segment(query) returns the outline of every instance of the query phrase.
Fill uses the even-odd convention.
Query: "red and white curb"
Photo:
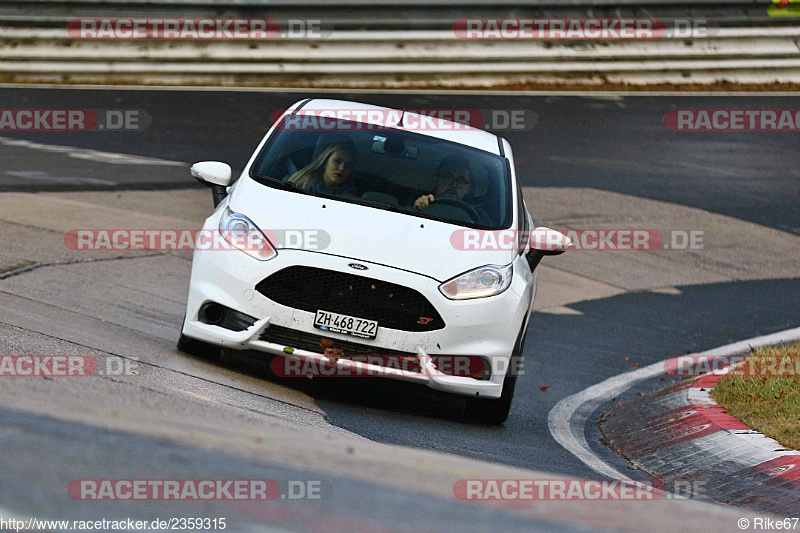
[[[709,375],[617,405],[608,414],[602,426],[606,439],[637,467],[657,477],[669,487],[681,483],[704,488],[697,496],[784,515],[800,512],[800,453],[785,448],[776,442],[754,431],[727,414],[709,398],[707,391],[720,376]],[[555,439],[595,471],[612,478],[625,480],[630,478],[605,462],[589,446],[584,432],[599,406],[620,395],[638,382],[666,374],[663,361],[640,369],[613,377],[560,401],[549,413],[548,424]],[[800,339],[800,327],[740,342],[693,355],[731,355],[749,352],[751,346],[765,346]]]
[[[746,450],[748,454],[739,454],[739,463],[747,468],[756,468],[771,476],[777,476],[800,483],[800,451],[790,449],[746,425],[738,419],[726,413],[710,396],[710,392],[724,373],[701,375],[688,390],[687,397],[688,405],[695,409],[699,417],[724,433],[726,440],[725,450]],[[800,484],[798,486],[798,512],[800,512]],[[715,452],[719,453],[718,450],[709,450]]]
[[[608,444],[640,469],[656,477],[668,487],[689,487],[695,498],[711,500],[784,516],[800,514],[800,452],[788,449],[777,442],[755,431],[727,413],[709,397],[709,391],[723,375],[708,374],[687,382],[672,386],[664,390],[619,403],[607,413],[600,426]]]

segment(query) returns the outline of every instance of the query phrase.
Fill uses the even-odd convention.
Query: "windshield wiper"
[[[398,205],[393,204],[386,202],[368,200],[358,197],[354,197],[358,202],[359,204],[378,208],[401,213],[408,212],[408,208]]]
[[[330,198],[343,201],[350,201],[357,204],[380,208],[394,212],[407,213],[417,212],[412,208],[388,203],[365,200],[356,196],[345,196],[319,191],[310,191],[302,188],[294,183],[263,174],[254,176],[255,179],[269,182],[270,186],[274,185],[285,190],[290,190],[310,195]]]
[[[280,188],[287,190],[291,190],[302,193],[307,194],[311,194],[310,192],[300,187],[294,183],[289,181],[285,181],[274,177],[262,174],[254,176],[255,179],[268,181],[270,185],[274,185]]]

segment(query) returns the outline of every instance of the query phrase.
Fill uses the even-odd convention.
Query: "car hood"
[[[489,264],[506,265],[513,261],[516,251],[507,249],[479,250],[462,250],[460,245],[462,232],[472,230],[454,225],[400,213],[277,189],[260,184],[244,175],[233,189],[229,201],[230,209],[251,219],[267,236],[277,249],[300,249],[324,253],[383,265],[424,275],[441,282],[474,268]]]

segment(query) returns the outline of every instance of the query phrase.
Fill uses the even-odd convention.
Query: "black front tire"
[[[511,357],[508,371],[512,375],[505,375],[501,397],[496,399],[467,398],[465,408],[465,416],[470,420],[480,423],[492,425],[499,425],[505,422],[508,418],[514,395],[517,378],[517,372],[521,367],[524,346],[527,330],[520,332]]]
[[[468,420],[483,424],[496,425],[500,425],[505,422],[508,418],[513,399],[517,376],[507,376],[504,380],[502,393],[500,398],[496,399],[467,398],[465,409],[465,415]]]
[[[211,344],[195,339],[190,338],[181,333],[177,345],[177,349],[185,353],[196,356],[208,359],[212,359],[217,358],[220,354],[220,347],[215,345]]]

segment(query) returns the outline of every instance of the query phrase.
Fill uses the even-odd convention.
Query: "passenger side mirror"
[[[547,255],[558,255],[563,253],[573,246],[572,241],[565,235],[561,232],[544,227],[538,227],[532,232],[529,241],[530,249],[526,255],[526,259],[532,271],[536,268],[543,257]]]
[[[200,183],[211,187],[215,207],[224,199],[227,193],[226,188],[230,185],[232,172],[230,166],[225,163],[214,161],[196,162],[191,168],[191,173]]]

